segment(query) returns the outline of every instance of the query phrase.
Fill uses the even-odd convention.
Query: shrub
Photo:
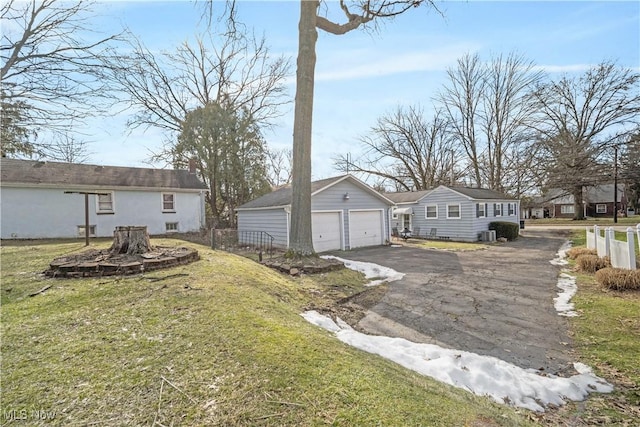
[[[496,230],[496,238],[500,238],[503,237],[510,241],[514,240],[518,237],[519,233],[519,224],[514,223],[510,222],[500,221],[491,222],[488,226],[489,230]]]
[[[569,249],[566,253],[568,258],[573,259],[575,259],[582,255],[597,255],[597,250],[595,249],[589,249],[585,247],[576,247]]]
[[[610,266],[610,261],[608,257],[601,258],[596,255],[588,254],[584,254],[576,257],[576,265],[579,271],[593,274],[602,269]]]
[[[640,270],[628,270],[608,267],[597,271],[595,275],[596,280],[604,287],[608,289],[621,291],[630,290],[640,290]]]

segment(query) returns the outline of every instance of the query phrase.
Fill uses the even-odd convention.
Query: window
[[[447,218],[450,219],[457,219],[461,218],[460,204],[456,204],[454,205],[447,205]]]
[[[502,204],[500,203],[495,203],[494,206],[494,215],[495,217],[502,216]]]
[[[162,196],[162,211],[165,212],[175,212],[175,194],[171,193],[163,193]]]
[[[166,223],[165,224],[165,228],[166,232],[177,232],[178,230],[178,222],[168,222]]]
[[[486,216],[486,211],[487,205],[484,203],[477,203],[476,206],[476,217],[478,218],[482,218]]]
[[[574,214],[574,205],[561,205],[561,214]]]
[[[438,217],[437,205],[433,204],[434,205],[426,205],[425,208],[425,218],[430,219],[437,219]]]
[[[82,237],[86,236],[85,231],[85,226],[83,225],[79,225],[78,227],[77,225],[78,237]],[[90,225],[89,228],[89,234],[92,238],[96,236],[96,225]]]
[[[514,216],[515,214],[516,203],[509,203],[508,206],[508,215],[510,216]]]
[[[607,208],[606,204],[596,204],[596,213],[601,214],[606,214],[607,212]]]
[[[97,209],[96,214],[110,214],[114,213],[114,206],[113,199],[114,201],[113,192],[102,194],[97,194]]]

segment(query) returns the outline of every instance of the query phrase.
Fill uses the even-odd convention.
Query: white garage
[[[350,240],[350,248],[364,247],[369,246],[382,245],[385,239],[384,232],[384,210],[364,210],[362,211],[349,211],[349,220],[350,228],[349,232]]]
[[[342,176],[311,182],[312,238],[315,252],[323,252],[333,250],[347,250],[358,247],[381,245],[390,241],[389,214],[393,202],[366,184],[351,175]],[[291,201],[292,191],[290,186],[285,186],[249,202],[236,209],[238,217],[238,231],[265,232],[274,238],[273,242],[276,247],[288,248],[290,240],[291,212]]]
[[[341,211],[337,211],[333,212],[312,212],[312,239],[315,252],[323,252],[333,250],[338,250],[342,249],[342,230]]]

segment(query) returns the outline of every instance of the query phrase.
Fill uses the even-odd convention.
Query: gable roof
[[[471,199],[478,200],[516,200],[512,197],[510,197],[500,192],[493,190],[480,188],[460,187],[454,187],[440,186],[448,189],[463,195]]]
[[[284,207],[291,204],[292,196],[292,190],[291,183],[275,190],[272,192],[250,201],[236,208],[236,210],[264,208],[277,207]],[[340,182],[347,180],[358,186],[368,192],[386,202],[392,204],[390,200],[382,195],[366,184],[351,175],[341,175],[343,176],[334,177],[311,182],[311,197],[333,186]]]
[[[429,190],[413,191],[403,192],[387,193],[382,194],[392,201],[397,204],[416,203],[434,190],[430,189]]]
[[[196,175],[185,170],[158,169],[93,165],[12,159],[2,158],[0,162],[0,182],[20,184],[28,186],[50,185],[58,187],[73,186],[98,187],[127,187],[207,190],[206,186],[198,179]]]
[[[459,187],[451,187],[443,185],[439,185],[436,189],[416,191],[392,193],[384,193],[385,196],[397,204],[401,204],[416,203],[430,194],[434,191],[442,188],[453,191],[470,199],[479,200],[516,200],[497,191],[479,188]]]
[[[614,188],[614,184],[602,184],[600,185],[584,187],[583,192],[584,201],[588,203],[605,203],[609,202],[613,203]],[[574,199],[573,194],[565,190],[557,188],[552,188],[546,192],[545,200],[553,204],[574,204]],[[625,196],[625,187],[624,183],[618,183],[618,201],[622,201]]]

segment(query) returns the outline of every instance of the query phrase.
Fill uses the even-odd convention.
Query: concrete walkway
[[[517,241],[493,246],[486,250],[466,252],[451,252],[421,249],[407,246],[366,248],[340,253],[343,258],[370,262],[389,267],[406,274],[402,280],[391,283],[388,291],[379,303],[370,309],[358,325],[367,333],[405,338],[417,342],[433,343],[446,347],[494,356],[524,368],[542,369],[548,373],[566,375],[574,373],[572,363],[575,359],[572,354],[567,319],[558,315],[554,309],[553,300],[558,294],[557,281],[560,268],[549,263],[565,240],[560,231],[524,230]]]

